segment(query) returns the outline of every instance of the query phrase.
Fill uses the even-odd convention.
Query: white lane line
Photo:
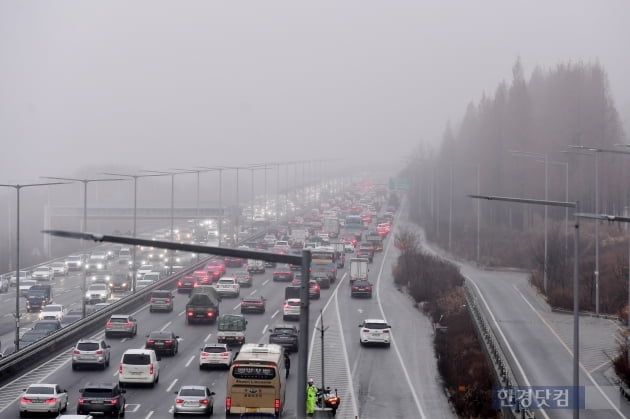
[[[262,285],[264,286],[265,285],[269,282],[269,279],[265,279],[267,280],[263,281]]]
[[[270,325],[266,324],[263,329],[262,332],[263,335],[265,335],[268,329],[268,326]]]
[[[212,335],[212,333],[210,333],[204,338],[204,342],[207,342],[210,338]]]
[[[404,361],[396,344],[394,333],[391,333],[391,344],[396,353],[398,359],[406,380],[409,390],[413,398],[421,418],[428,418],[425,414],[413,384],[412,383]],[[383,270],[385,266],[384,260],[387,260],[387,255],[391,248],[393,241],[389,241],[384,252],[381,265],[378,273],[376,286],[377,290],[376,296],[377,298],[377,303],[383,320],[387,320],[383,308],[380,297],[380,292],[378,292],[380,287]]]
[[[151,418],[151,417],[154,413],[154,411],[150,411],[145,417],[145,419],[147,419]]]
[[[179,314],[178,312],[178,316],[181,316],[185,314],[185,310],[183,312],[182,310]]]
[[[573,358],[573,350],[567,346],[546,319],[540,314],[515,285],[511,285],[514,289],[523,300],[539,319],[550,331],[559,342]],[[621,417],[625,417],[623,414],[603,390],[601,386],[594,380],[591,374],[581,362],[579,362],[579,366],[591,382],[595,388],[599,391],[602,396]],[[603,365],[611,361],[606,361]]]
[[[189,367],[192,362],[196,357],[194,354],[193,356],[191,356],[185,365],[185,367]]]
[[[258,292],[258,291],[259,290],[255,289],[251,292],[250,292],[249,296],[252,296]]]
[[[277,314],[278,316],[279,311],[280,310],[276,310],[271,317],[273,319]]]
[[[118,369],[114,372],[113,376],[116,377],[118,374]]]
[[[170,392],[175,385],[178,381],[178,380],[176,377],[167,388],[166,391],[166,392]]]
[[[234,307],[233,308],[234,311],[239,309],[241,305],[241,303],[238,304]]]
[[[172,321],[170,321],[166,323],[160,330],[161,331],[163,331],[169,327],[172,323]]]

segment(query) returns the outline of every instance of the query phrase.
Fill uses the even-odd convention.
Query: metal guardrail
[[[476,333],[478,337],[483,344],[487,358],[491,364],[499,386],[517,386],[518,384],[509,364],[497,339],[479,307],[476,295],[469,287],[466,281],[464,287],[468,310],[474,323]],[[522,418],[531,419],[535,418],[534,412],[528,408],[517,406],[511,409],[503,409],[503,412],[508,413],[515,419]]]

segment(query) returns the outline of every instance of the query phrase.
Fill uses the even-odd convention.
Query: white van
[[[152,388],[159,380],[159,359],[154,350],[144,349],[127,349],[122,356],[118,371],[119,384],[122,388],[125,384],[136,383],[142,383],[149,384]]]
[[[132,255],[131,249],[127,247],[124,247],[119,250],[119,254],[118,255],[119,259],[131,259]]]

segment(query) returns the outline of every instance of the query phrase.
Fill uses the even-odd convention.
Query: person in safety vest
[[[317,389],[312,378],[309,378],[307,387],[306,396],[307,394],[306,403],[306,410],[307,416],[313,416],[315,411],[315,405],[316,399]]]

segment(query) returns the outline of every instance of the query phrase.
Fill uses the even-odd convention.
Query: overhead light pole
[[[573,284],[573,384],[573,392],[574,396],[573,405],[573,418],[578,419],[580,403],[579,400],[580,393],[578,388],[579,384],[579,217],[579,201],[573,202],[539,200],[483,195],[467,195],[475,199],[481,199],[539,205],[569,208],[574,208],[575,225],[574,240],[574,261]]]
[[[33,187],[67,184],[69,182],[51,182],[47,183],[15,184],[0,184],[0,186],[16,189],[16,286],[15,307],[15,311],[14,315],[16,323],[14,343],[16,352],[19,351],[20,325],[20,293],[19,289],[20,283],[20,192],[22,188]]]
[[[223,229],[224,213],[222,199],[222,172],[227,168],[223,167],[208,167],[200,166],[198,168],[208,172],[213,171],[219,171],[219,186],[218,199],[219,203],[218,204],[221,214],[219,218],[218,225],[218,229],[219,241],[218,243],[219,247],[222,246],[223,234]]]
[[[44,176],[43,179],[60,180],[83,183],[83,230],[84,234],[87,230],[87,191],[88,184],[91,183],[102,182],[119,181],[128,180],[123,178],[78,178]],[[85,294],[87,290],[87,272],[84,268],[83,272],[82,289],[82,316],[84,317],[87,315]],[[85,246],[85,241],[81,242],[83,249]]]

